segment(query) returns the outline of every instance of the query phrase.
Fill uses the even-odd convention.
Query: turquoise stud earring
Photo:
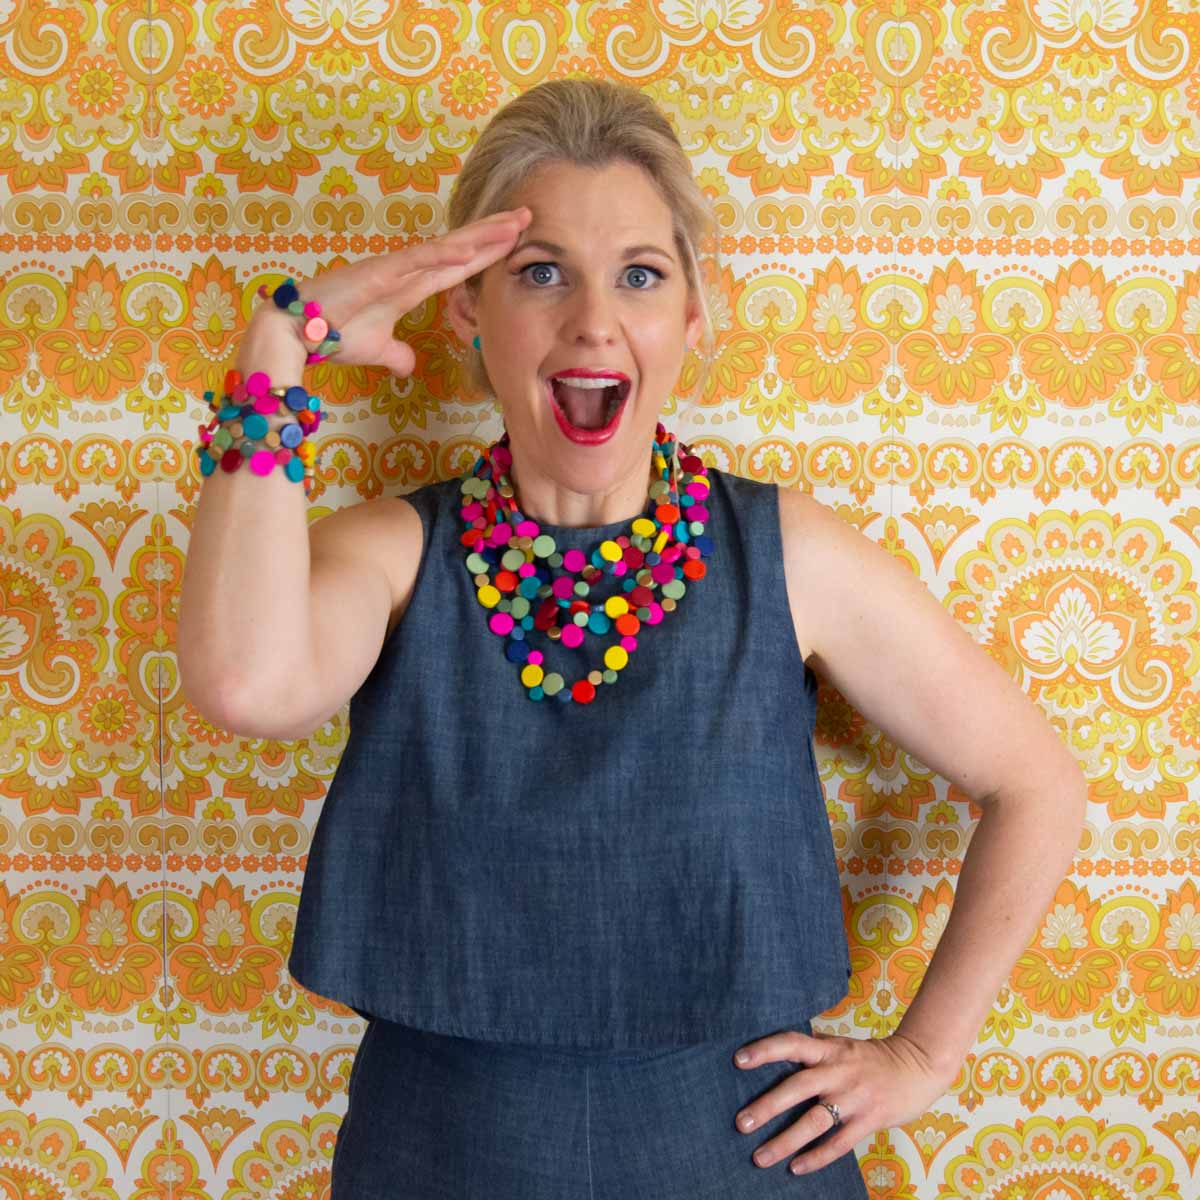
[[[481,349],[481,345],[479,336],[477,334],[473,339],[473,345],[474,349],[479,350]]]

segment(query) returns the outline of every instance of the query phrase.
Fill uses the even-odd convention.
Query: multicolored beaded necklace
[[[690,450],[677,455],[675,440],[659,422],[652,445],[652,462],[661,477],[649,486],[648,513],[633,520],[628,534],[601,541],[589,557],[576,548],[560,552],[553,538],[519,511],[509,473],[512,463],[508,432],[491,444],[461,478],[463,533],[460,540],[469,550],[465,563],[474,580],[480,605],[493,611],[487,622],[491,631],[506,640],[505,656],[520,667],[520,679],[531,701],[554,697],[561,702],[591,703],[600,684],[615,684],[636,648],[641,625],[658,625],[686,592],[686,582],[703,578],[713,542],[703,532],[709,519],[707,467]],[[604,670],[593,670],[567,688],[562,674],[546,671],[543,652],[530,647],[527,635],[533,628],[568,647],[579,647],[587,632],[604,636],[614,627],[618,636],[603,652]],[[621,592],[589,603],[591,588],[605,574],[621,579]],[[655,589],[661,590],[661,603],[654,598]]]

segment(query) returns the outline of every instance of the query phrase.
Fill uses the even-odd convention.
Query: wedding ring
[[[841,1123],[840,1110],[836,1103],[830,1103],[823,1101],[817,1101],[829,1111],[833,1119],[833,1126],[830,1128],[835,1128]]]

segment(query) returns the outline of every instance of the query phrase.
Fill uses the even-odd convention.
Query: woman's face
[[[674,241],[671,213],[643,168],[622,160],[597,169],[556,162],[538,169],[507,202],[512,209],[527,205],[533,214],[509,255],[484,269],[476,297],[460,284],[450,297],[450,318],[464,341],[478,333],[485,365],[503,412],[514,460],[513,475],[521,507],[530,516],[563,525],[604,524],[640,512],[646,501],[652,437],[666,398],[677,381],[687,347],[696,345],[703,324],[698,304],[688,296],[685,270]],[[619,373],[627,378],[626,396],[613,422],[601,400],[610,393],[549,383],[553,375],[570,370]],[[561,421],[570,413],[584,426],[611,424],[614,430],[606,440],[579,441],[568,435]]]

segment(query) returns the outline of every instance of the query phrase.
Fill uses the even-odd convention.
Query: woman
[[[923,1114],[952,1082],[996,994],[1071,862],[1085,797],[1079,770],[1035,708],[900,565],[807,496],[705,467],[665,431],[658,417],[689,349],[712,338],[698,263],[708,212],[667,119],[636,90],[576,79],[539,85],[503,109],[479,137],[456,184],[446,237],[324,274],[300,287],[341,332],[340,360],[412,373],[414,352],[391,335],[401,314],[447,289],[449,318],[503,412],[505,432],[463,475],[340,511],[306,529],[298,488],[238,471],[206,484],[189,551],[179,654],[189,694],[237,731],[297,738],[350,701],[350,736],[313,838],[289,967],[303,985],[359,1009],[369,1025],[355,1061],[333,1168],[333,1200],[410,1197],[805,1197],[845,1200],[867,1196],[853,1148],[873,1133]],[[835,862],[811,746],[817,667],[871,721],[983,804],[952,915],[917,996],[890,1037],[866,1040],[813,1034],[810,1019],[844,997],[850,970]],[[239,364],[283,386],[299,382],[307,347],[290,313],[264,305],[242,341]],[[238,655],[213,653],[231,623],[289,595],[289,619],[235,629]],[[312,669],[295,669],[297,629]]]

